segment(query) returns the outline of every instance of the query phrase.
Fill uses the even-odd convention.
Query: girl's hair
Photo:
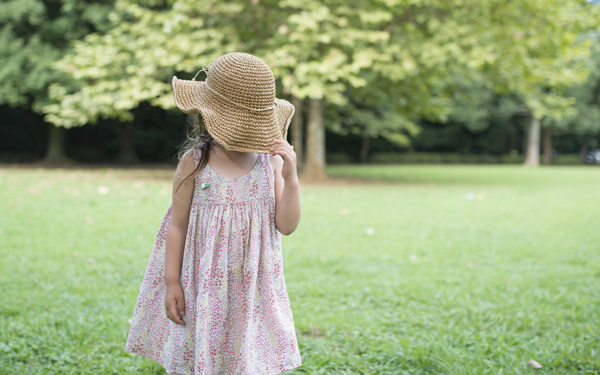
[[[177,192],[182,183],[186,180],[192,179],[196,177],[208,163],[209,151],[212,145],[219,147],[218,143],[213,138],[206,130],[204,124],[203,120],[200,114],[190,114],[188,117],[188,128],[187,139],[182,144],[178,153],[178,158],[180,162],[185,157],[197,150],[201,150],[201,154],[199,162],[194,171],[182,180],[179,184],[175,192]]]

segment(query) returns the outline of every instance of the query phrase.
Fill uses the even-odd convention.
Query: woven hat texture
[[[208,133],[226,150],[259,153],[269,153],[275,139],[286,139],[288,128],[295,110],[294,106],[286,100],[276,98],[275,78],[270,67],[260,59],[250,54],[237,52],[223,55],[210,64],[204,67],[207,76],[206,81],[182,80],[174,76],[172,81],[175,104],[183,112],[187,114],[201,113]]]

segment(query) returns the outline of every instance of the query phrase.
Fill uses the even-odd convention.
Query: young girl
[[[297,228],[301,212],[295,151],[285,140],[294,109],[289,102],[275,98],[275,81],[271,69],[260,59],[246,53],[229,53],[203,68],[207,75],[206,81],[172,79],[175,102],[179,110],[202,119],[204,130],[198,120],[191,140],[181,158],[174,177],[173,198],[159,229],[135,309],[126,349],[156,361],[163,366],[168,374],[271,375],[302,365],[284,277],[280,234],[289,235]]]

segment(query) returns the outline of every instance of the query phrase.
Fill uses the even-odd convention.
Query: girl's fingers
[[[277,147],[276,147],[274,151],[285,150],[290,153],[294,153],[293,148],[291,145],[287,144],[283,144]]]
[[[183,324],[183,320],[178,316],[177,311],[175,306],[172,306],[171,310],[171,314],[173,319],[171,320],[178,324]]]
[[[171,309],[169,306],[166,310],[166,314],[168,319],[174,322],[177,322],[174,319],[174,318],[172,314]]]
[[[176,306],[180,314],[183,316],[185,315],[185,302],[183,296],[180,298],[176,298]]]
[[[184,324],[183,320],[178,317],[177,311],[176,300],[173,300],[169,305],[166,310],[167,315],[168,319],[169,319],[175,323],[180,324]]]
[[[275,152],[277,153],[276,154],[280,155],[284,158],[284,162],[287,161],[289,162],[290,161],[295,159],[292,153],[288,151],[283,150],[279,150]]]
[[[293,149],[293,145],[292,145],[288,142],[284,140],[280,140],[276,139],[275,142],[276,143],[275,148],[282,147],[289,147],[292,151]]]

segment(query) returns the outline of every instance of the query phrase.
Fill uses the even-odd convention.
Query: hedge
[[[457,164],[461,163],[466,164],[519,164],[523,163],[525,159],[525,155],[499,155],[477,154],[444,153],[424,152],[402,153],[385,152],[387,153],[375,153],[369,157],[369,163],[380,164]],[[567,165],[582,164],[578,154],[562,154],[557,156],[553,157],[553,164]],[[328,164],[349,164],[353,163],[352,157],[344,153],[328,153],[326,159]]]

